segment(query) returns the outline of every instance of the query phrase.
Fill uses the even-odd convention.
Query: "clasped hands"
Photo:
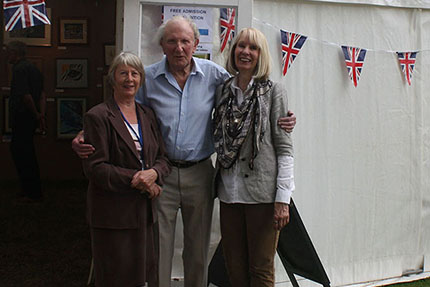
[[[153,169],[149,169],[147,170],[143,170],[136,172],[133,176],[131,183],[131,187],[135,188],[141,191],[141,193],[147,193],[149,198],[152,199],[160,195],[162,188],[155,182],[158,177],[158,176],[157,172]]]

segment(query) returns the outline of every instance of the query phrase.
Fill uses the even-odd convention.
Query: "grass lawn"
[[[429,287],[430,285],[430,279],[424,279],[426,280],[421,280],[409,283],[404,283],[392,285],[394,287]]]
[[[17,187],[15,182],[0,183],[0,287],[7,287],[81,287],[86,286],[91,257],[89,230],[85,218],[86,181],[80,182],[52,182],[44,184],[45,200],[41,203],[21,203],[16,199]],[[430,279],[410,283],[393,285],[395,287],[430,287]]]

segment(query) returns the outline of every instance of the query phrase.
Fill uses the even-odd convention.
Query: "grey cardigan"
[[[236,164],[240,164],[240,175],[243,179],[252,198],[261,203],[270,203],[275,202],[277,188],[276,187],[277,183],[278,167],[277,156],[284,155],[293,157],[293,147],[291,135],[280,128],[277,122],[279,118],[287,115],[288,111],[288,103],[286,91],[279,83],[274,83],[270,92],[265,95],[269,97],[268,101],[269,117],[267,124],[266,131],[260,145],[260,149],[254,161],[254,168],[251,170],[248,163],[251,156],[252,146],[252,137],[249,133],[241,149]],[[216,95],[216,107],[218,106],[222,90],[222,87],[218,87]],[[215,186],[217,188],[220,178],[218,171],[220,167],[217,163],[217,174]]]

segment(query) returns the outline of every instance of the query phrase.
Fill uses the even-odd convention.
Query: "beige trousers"
[[[209,159],[188,168],[182,168],[172,167],[172,172],[165,180],[162,193],[158,199],[157,207],[158,213],[159,243],[159,277],[160,287],[169,287],[171,283],[172,260],[174,251],[174,245],[176,220],[179,209],[181,209],[184,231],[184,247],[182,255],[184,267],[184,287],[200,287],[207,286],[208,252],[209,247],[214,195],[213,197],[212,186],[214,170],[211,160]]]

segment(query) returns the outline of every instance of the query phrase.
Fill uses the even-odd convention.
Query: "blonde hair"
[[[271,70],[272,66],[272,62],[266,37],[264,35],[262,32],[254,28],[244,28],[239,31],[238,35],[234,38],[230,48],[229,55],[227,61],[226,68],[229,73],[233,75],[237,74],[239,72],[236,66],[235,59],[235,50],[239,41],[244,38],[248,38],[250,42],[258,47],[260,53],[256,67],[254,73],[254,77],[259,80],[265,80],[269,77]]]
[[[116,70],[119,65],[123,65],[130,66],[134,68],[140,73],[141,79],[140,86],[144,85],[145,80],[145,76],[144,67],[140,58],[136,55],[130,52],[125,52],[123,51],[114,58],[110,66],[108,73],[108,80],[111,86],[113,87],[115,82],[115,74]]]

